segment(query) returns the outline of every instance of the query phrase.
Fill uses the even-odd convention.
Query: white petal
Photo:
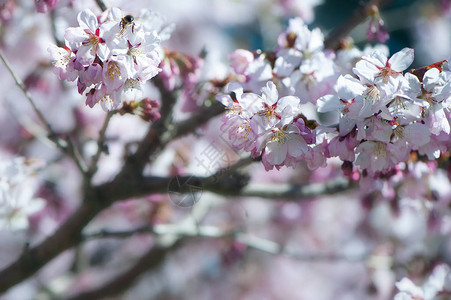
[[[409,143],[416,146],[420,146],[424,145],[430,141],[430,132],[427,127],[423,124],[419,123],[414,123],[405,127],[403,131],[404,136]]]
[[[423,83],[424,87],[428,92],[432,92],[434,87],[437,85],[437,81],[439,80],[439,76],[440,72],[437,68],[432,68],[425,73],[423,77]]]
[[[351,100],[357,96],[362,94],[366,88],[357,80],[353,78],[340,76],[337,81],[337,85],[336,88],[338,96],[342,99],[349,100]]]
[[[282,98],[277,102],[277,106],[276,111],[280,113],[281,112],[285,109],[284,108],[289,106],[296,112],[299,107],[300,103],[300,99],[298,97],[292,96],[287,96]]]
[[[85,29],[89,29],[94,34],[98,26],[98,23],[96,15],[89,9],[85,9],[79,13],[77,19],[79,23],[81,28]]]
[[[401,72],[408,68],[412,63],[414,59],[414,50],[410,48],[405,48],[400,51],[394,54],[388,61],[391,68],[393,70],[397,72]]]
[[[293,135],[292,134],[287,142],[288,149],[288,152],[291,156],[296,158],[305,153],[309,150],[309,148],[307,144],[303,138],[299,135]]]
[[[343,104],[337,96],[333,95],[327,95],[320,97],[317,101],[318,108],[318,112],[325,113],[325,112],[336,111],[340,111],[344,106]]]
[[[363,59],[356,63],[356,67],[352,69],[355,75],[356,74],[360,79],[361,80],[365,80],[369,82],[373,82],[375,76],[379,73],[379,69],[372,63],[364,59]]]
[[[263,97],[265,101],[268,105],[272,105],[277,102],[278,98],[278,93],[277,89],[275,85],[272,81],[268,81],[265,88],[264,86],[262,89]]]
[[[285,159],[286,159],[288,148],[286,144],[280,143],[277,141],[271,141],[267,143],[266,148],[267,159],[270,164],[274,165],[278,165],[282,164]]]
[[[64,37],[70,44],[75,43],[79,43],[81,44],[84,40],[88,38],[88,36],[84,30],[82,28],[78,27],[70,27],[66,29]],[[72,49],[72,44],[71,47]]]
[[[417,287],[411,280],[405,277],[400,281],[395,283],[396,287],[402,292],[404,292],[408,293],[413,296],[420,296],[420,298],[423,294],[421,288]]]

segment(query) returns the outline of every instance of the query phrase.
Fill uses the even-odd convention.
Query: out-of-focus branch
[[[78,294],[68,298],[71,300],[91,300],[102,299],[108,296],[116,295],[126,290],[135,282],[137,278],[148,270],[155,269],[163,263],[167,255],[175,250],[182,244],[182,240],[178,240],[176,243],[168,247],[160,245],[154,246],[134,264],[131,268],[110,281],[100,288]]]
[[[95,0],[95,1],[98,6],[102,11],[106,11],[107,9],[108,8],[103,0]]]
[[[84,292],[69,298],[73,300],[78,299],[98,299],[107,296],[117,294],[128,289],[136,280],[139,276],[146,272],[157,268],[165,261],[165,257],[176,249],[185,242],[185,237],[175,234],[175,230],[167,230],[163,232],[164,229],[159,224],[161,233],[155,245],[145,254],[129,269],[101,287],[90,291]],[[197,231],[201,222],[210,210],[210,203],[206,201],[197,205],[192,209],[191,214],[176,224],[175,223],[168,226],[186,230]],[[86,235],[85,240],[95,236],[90,235]]]
[[[109,111],[106,116],[102,127],[99,133],[99,137],[97,143],[97,151],[93,157],[92,160],[91,164],[88,171],[88,174],[92,176],[97,170],[98,166],[98,162],[100,158],[102,152],[104,152],[105,148],[106,129],[108,128],[109,122],[114,113],[114,111]]]
[[[52,9],[49,14],[51,23],[52,34],[56,44],[59,47],[64,47],[65,45],[64,41],[60,40],[57,35],[56,20],[56,10],[54,9]]]
[[[8,61],[0,50],[0,58],[3,62],[6,67],[13,78],[17,86],[21,89],[23,93],[35,112],[39,119],[43,123],[50,135],[50,139],[56,143],[60,148],[64,148],[67,146],[66,143],[57,137],[57,134],[53,130],[50,124],[36,105],[30,94],[26,88],[23,82],[16,74]]]
[[[275,255],[283,255],[301,261],[335,261],[339,260],[359,262],[366,260],[370,255],[367,253],[355,254],[351,256],[344,253],[303,253],[290,247],[286,247],[268,239],[260,238],[243,232],[230,230],[223,230],[214,226],[181,226],[177,224],[162,224],[151,226],[144,226],[128,231],[113,231],[103,230],[89,235],[84,238],[88,239],[101,238],[124,238],[139,233],[149,233],[162,236],[167,235],[174,235],[178,237],[178,241],[165,248],[157,247],[153,248],[140,259],[132,268],[106,284],[100,288],[74,296],[71,300],[92,299],[118,294],[133,284],[137,277],[145,272],[157,267],[163,262],[164,257],[170,253],[189,237],[210,238],[219,238],[230,239],[240,243],[252,249]],[[157,257],[161,261],[151,260],[152,256]]]
[[[186,120],[178,122],[172,127],[171,132],[169,136],[172,139],[180,137],[190,133],[201,125],[205,123],[211,119],[219,115],[225,111],[224,106],[219,101],[215,101],[210,107],[206,107],[195,113],[191,117]]]
[[[245,245],[249,248],[276,255],[283,255],[298,260],[347,260],[351,261],[362,260],[368,257],[368,254],[364,253],[352,256],[339,253],[303,253],[290,247],[287,247],[273,241],[255,236],[251,234],[237,230],[224,230],[215,226],[202,226],[192,227],[186,226],[182,227],[176,224],[158,224],[153,226],[148,225],[125,231],[117,231],[103,230],[84,236],[84,240],[104,238],[127,238],[133,235],[147,233],[161,236],[164,235],[175,235],[181,238],[186,237],[219,238],[231,239]]]
[[[366,20],[368,16],[371,6],[376,5],[380,9],[387,6],[395,0],[370,0],[365,3],[361,3],[351,16],[341,26],[335,27],[335,29],[330,32],[325,40],[325,48],[330,49],[336,49],[342,39],[348,35],[355,27]]]

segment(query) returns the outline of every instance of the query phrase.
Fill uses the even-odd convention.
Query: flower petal
[[[394,54],[388,61],[391,68],[393,70],[397,72],[401,72],[408,68],[412,63],[414,59],[414,50],[410,48],[405,48],[400,51]]]

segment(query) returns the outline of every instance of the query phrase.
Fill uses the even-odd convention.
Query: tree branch
[[[363,22],[367,19],[369,10],[370,10],[371,6],[376,5],[380,9],[387,6],[395,0],[370,0],[365,3],[361,3],[347,21],[330,32],[325,40],[324,44],[326,49],[337,49],[341,40],[345,37],[358,25]]]
[[[106,11],[108,8],[103,0],[95,0],[95,1],[98,6],[102,11]]]
[[[194,187],[223,196],[246,197],[258,197],[268,199],[276,199],[299,200],[308,199],[324,195],[329,195],[348,190],[354,186],[348,180],[339,178],[328,182],[305,185],[269,183],[259,184],[255,183],[247,184],[247,179],[240,176],[235,176],[231,177],[227,176],[218,178],[216,174],[208,177],[187,176],[165,177],[147,177],[137,178],[131,181],[121,183],[121,185],[115,184],[106,184],[100,187],[103,193],[109,194],[109,198],[122,199],[134,197],[142,197],[151,194],[160,194],[172,192],[183,194],[192,193]],[[174,184],[175,180],[181,183],[180,185]]]
[[[103,153],[105,149],[105,145],[106,131],[107,129],[112,116],[114,115],[114,111],[109,111],[106,116],[102,127],[99,133],[99,137],[97,143],[97,151],[93,157],[92,160],[91,164],[89,168],[88,173],[91,177],[97,170],[98,166],[98,162],[100,158],[102,151]]]
[[[210,106],[202,109],[194,114],[186,120],[173,124],[171,117],[172,109],[177,99],[176,95],[172,92],[166,90],[160,78],[156,76],[155,83],[161,94],[162,103],[161,118],[152,124],[144,139],[139,145],[137,151],[127,159],[125,166],[118,176],[132,177],[132,174],[141,174],[147,162],[151,160],[151,155],[156,156],[169,142],[188,134],[214,117],[224,112],[224,106],[220,103],[216,101]]]

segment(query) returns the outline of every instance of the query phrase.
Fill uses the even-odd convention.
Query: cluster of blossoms
[[[300,98],[293,96],[286,96],[279,99],[278,92],[275,84],[270,81],[262,90],[262,96],[252,93],[243,93],[243,88],[238,84],[229,84],[228,88],[231,94],[226,95],[220,95],[216,98],[228,108],[221,130],[228,132],[229,139],[236,148],[251,152],[253,157],[262,156],[262,162],[267,170],[284,165],[294,165],[309,149],[308,144],[316,143],[315,134],[305,123],[305,118],[300,113]]]
[[[65,47],[63,48],[52,45],[48,49],[53,59],[54,70],[61,80],[77,81],[78,92],[82,94],[86,92],[86,104],[91,107],[100,102],[103,109],[108,110],[116,109],[121,103],[124,96],[130,101],[141,97],[141,89],[143,84],[160,72],[159,65],[163,56],[163,52],[159,42],[169,37],[168,29],[163,27],[163,19],[158,15],[148,10],[142,10],[140,15],[136,18],[130,15],[126,15],[117,8],[112,8],[98,18],[93,12],[87,9],[80,12],[78,16],[79,27],[68,28],[65,33]]]
[[[321,130],[316,130],[316,122],[307,121],[306,117],[301,112],[301,105],[308,103],[316,104],[316,99],[328,93],[331,89],[339,75],[334,65],[334,53],[324,49],[324,36],[318,28],[310,31],[300,18],[291,19],[287,31],[279,36],[278,43],[279,47],[276,52],[252,52],[240,49],[231,54],[232,65],[237,83],[231,83],[227,88],[230,95],[218,95],[217,99],[226,106],[228,112],[224,118],[223,130],[227,131],[234,147],[251,152],[253,157],[262,156],[262,161],[266,169],[279,168],[284,165],[293,166],[299,161],[305,159],[311,168],[316,168],[325,165],[324,149],[322,141]]]
[[[44,200],[35,196],[38,188],[38,181],[34,174],[37,166],[36,162],[22,157],[10,157],[4,153],[0,153],[0,229],[7,228],[11,230],[20,230],[28,227],[28,217],[44,208],[45,204]]]
[[[282,95],[293,95],[299,97],[302,103],[316,103],[317,98],[328,93],[339,75],[336,71],[334,65],[334,55],[332,51],[326,51],[324,48],[324,37],[322,33],[318,28],[311,31],[308,28],[300,18],[290,19],[287,31],[279,36],[278,41],[279,49],[275,52],[257,52],[253,53],[249,51],[240,49],[236,51],[231,55],[232,67],[236,74],[238,81],[242,82],[244,90],[256,93],[259,93],[262,87],[265,86],[267,81],[272,80],[278,87]]]
[[[146,97],[139,102],[135,101],[126,102],[118,112],[122,115],[129,113],[133,114],[138,116],[145,121],[154,122],[162,117],[159,111],[160,106],[159,102]]]
[[[451,73],[448,66],[445,62],[411,73],[402,73],[412,62],[414,57],[412,49],[406,48],[394,54],[390,59],[377,51],[371,55],[362,57],[353,70],[355,76],[347,75],[339,77],[334,89],[335,93],[321,97],[318,101],[318,112],[339,111],[340,117],[338,135],[331,140],[328,148],[330,156],[337,156],[344,161],[353,162],[370,175],[385,174],[394,169],[398,163],[408,161],[412,152],[415,151],[431,160],[436,159],[448,148],[450,129],[448,108],[451,97]]]
[[[350,176],[356,164],[367,174],[376,177],[380,174],[389,174],[399,163],[408,161],[414,151],[432,160],[448,149],[450,129],[449,118],[449,106],[451,98],[451,72],[447,61],[402,74],[413,62],[414,54],[412,49],[406,48],[388,58],[384,51],[367,51],[366,55],[357,55],[352,51],[344,51],[336,56],[332,51],[324,50],[322,33],[317,29],[311,31],[298,19],[292,19],[287,31],[278,37],[279,49],[273,53],[252,53],[245,50],[238,50],[231,56],[232,64],[238,83],[231,83],[228,88],[229,94],[216,97],[229,109],[224,121],[223,129],[227,130],[233,146],[251,152],[254,157],[263,154],[263,162],[267,169],[284,165],[293,166],[295,162],[304,159],[311,168],[324,166],[327,158],[338,156],[344,163],[344,168]],[[308,121],[304,116],[309,108],[304,103],[313,104],[316,113],[336,112],[339,119],[338,129],[317,126],[320,120]],[[278,94],[285,96],[278,100]],[[351,69],[353,74],[345,74]],[[259,97],[260,89],[264,94]]]
[[[175,51],[170,51],[165,48],[165,55],[160,66],[162,70],[159,75],[162,79],[166,89],[169,91],[173,91],[177,88],[182,88],[181,95],[183,103],[182,110],[188,112],[192,112],[197,110],[203,104],[204,96],[199,95],[198,83],[199,83],[201,76],[201,71],[204,65],[204,61],[202,57],[185,54]]]
[[[449,266],[445,264],[441,264],[436,266],[433,270],[431,274],[424,284],[420,287],[415,285],[411,280],[405,277],[400,281],[396,283],[396,286],[400,292],[395,295],[394,300],[411,300],[422,299],[426,300],[439,299],[448,299],[451,294],[451,274]]]

